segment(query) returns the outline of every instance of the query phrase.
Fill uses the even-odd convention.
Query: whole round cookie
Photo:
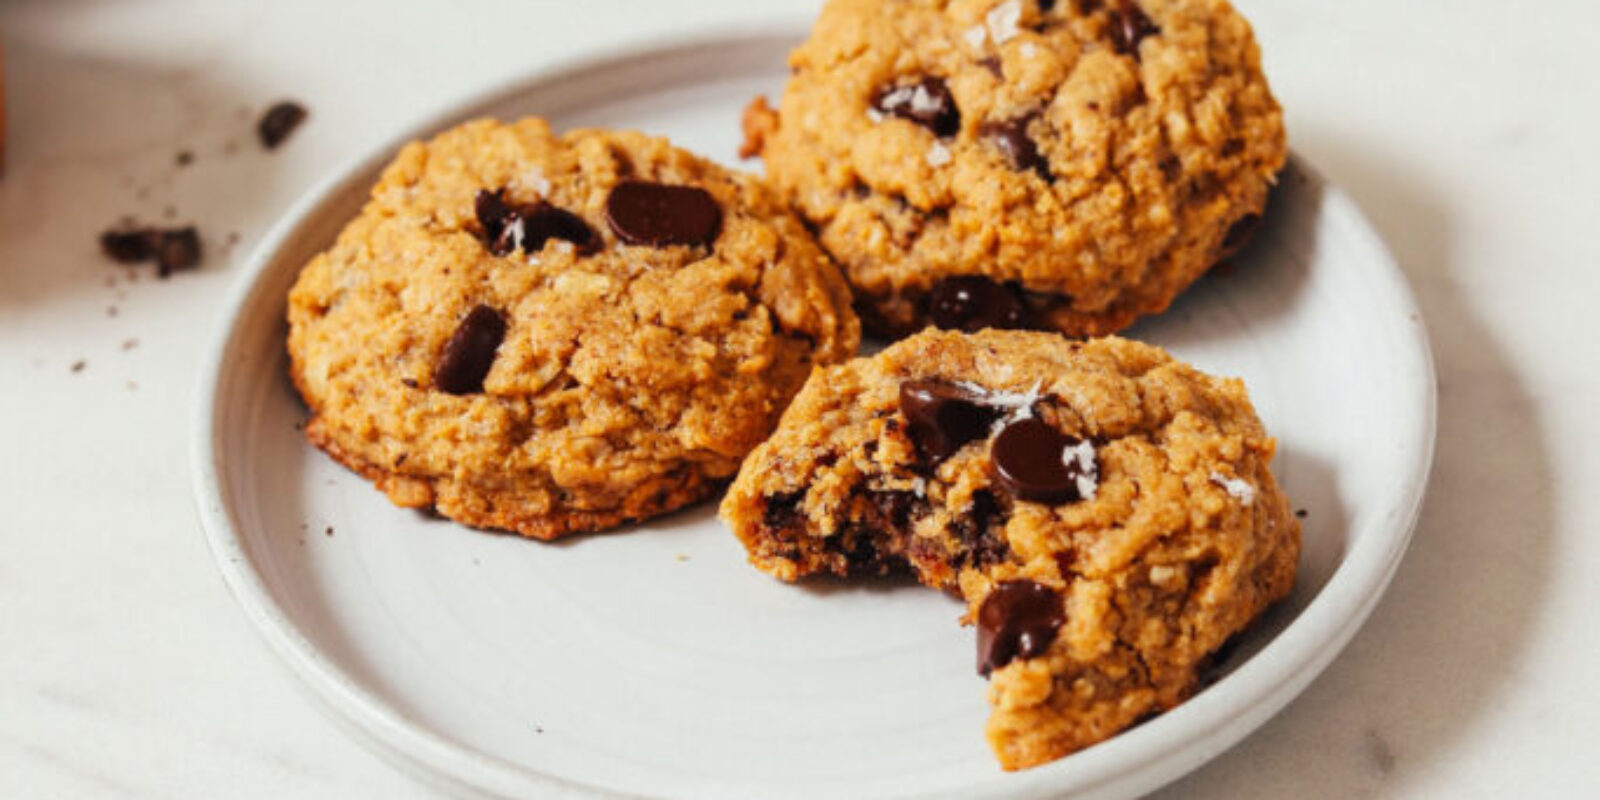
[[[399,506],[430,507],[457,521],[547,539],[662,514],[708,496],[771,429],[814,365],[850,357],[860,332],[843,278],[801,224],[763,184],[643,134],[581,129],[557,136],[538,118],[512,124],[480,119],[404,148],[373,189],[368,203],[328,250],[308,262],[288,298],[290,374],[313,414],[305,432],[316,445],[377,484]]]
[[[778,113],[759,100],[745,113],[746,154],[762,153],[769,177],[817,230],[824,247],[842,264],[867,328],[896,336],[930,323],[969,331],[985,327],[1054,329],[1072,335],[1106,335],[1167,307],[1176,295],[1249,236],[1287,152],[1281,112],[1264,79],[1251,27],[1225,0],[829,0],[809,37],[790,57],[791,73]]]
[[[1181,702],[1197,689],[1220,647],[1292,588],[1301,531],[1268,466],[1275,451],[1238,380],[1210,377],[1148,345],[1114,338],[1075,342],[1050,333],[989,330],[974,334],[930,330],[906,339],[873,356],[817,371],[791,405],[773,436],[750,455],[722,504],[721,513],[760,569],[788,581],[813,573],[880,574],[907,569],[928,586],[960,592],[977,631],[978,671],[990,678],[988,737],[1002,766],[1013,770],[1060,758]]]

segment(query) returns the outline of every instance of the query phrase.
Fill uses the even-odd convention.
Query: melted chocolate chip
[[[987,435],[989,428],[1000,415],[999,410],[980,403],[981,396],[968,388],[938,380],[922,379],[903,382],[899,388],[899,406],[908,423],[908,433],[921,458],[930,465],[936,465],[952,455],[967,443]]]
[[[1091,460],[1087,467],[1068,450],[1079,445],[1080,441],[1066,436],[1034,416],[1008,423],[995,437],[991,446],[991,474],[998,484],[1018,499],[1046,503],[1066,503],[1081,500],[1080,479],[1096,480],[1098,476],[1097,465]]]
[[[985,328],[1016,329],[1029,328],[1032,323],[1031,316],[1020,290],[1013,284],[1002,285],[982,276],[961,276],[946,279],[935,285],[929,293],[929,320],[939,328],[974,332]]]
[[[493,364],[497,351],[505,336],[508,324],[498,311],[486,305],[478,305],[463,319],[443,348],[434,372],[434,383],[441,391],[458,395],[477,393],[483,391],[483,382]]]
[[[1032,171],[1047,181],[1053,179],[1048,162],[1039,151],[1036,144],[1027,131],[1028,126],[1039,115],[1030,113],[1008,121],[986,123],[980,127],[980,136],[986,139],[1002,153],[1014,169],[1021,171]]]
[[[996,585],[980,607],[977,622],[977,664],[979,674],[985,676],[1019,658],[1026,659],[1042,655],[1054,640],[1065,619],[1062,597],[1053,589],[1030,580],[1007,580]]]
[[[484,240],[491,254],[505,256],[520,249],[523,253],[538,253],[551,238],[571,242],[581,255],[596,252],[601,246],[600,236],[580,217],[541,200],[528,204],[512,204],[506,200],[506,189],[492,191],[480,190],[475,198],[475,212],[484,234]]]
[[[284,101],[275,104],[266,110],[257,123],[257,132],[262,145],[269,150],[275,149],[287,139],[307,117],[308,112],[303,106],[292,101]]]
[[[851,529],[843,533],[825,538],[823,542],[824,551],[843,556],[843,569],[834,568],[834,573],[849,576],[874,576],[883,577],[905,572],[910,564],[903,555],[894,552],[882,536],[875,532],[862,529]]]
[[[484,240],[491,245],[500,238],[506,225],[513,218],[514,213],[505,195],[506,190],[502,188],[494,191],[479,190],[475,196],[474,203],[475,215],[484,233]]]
[[[1003,534],[1003,524],[1000,506],[994,494],[986,489],[973,492],[971,506],[952,523],[952,532],[965,548],[959,559],[961,566],[982,568],[1005,561],[1010,553],[1009,545]]]
[[[773,494],[766,498],[763,509],[763,526],[770,530],[777,531],[788,528],[798,522],[801,515],[799,506],[805,495],[805,489],[795,491]]]
[[[872,527],[891,532],[903,532],[908,528],[916,498],[911,492],[896,490],[890,491],[874,492],[869,494],[873,515],[867,518]]]
[[[1160,30],[1135,2],[1129,0],[1112,8],[1110,22],[1113,46],[1118,54],[1133,56],[1137,60],[1139,56],[1139,44],[1146,37],[1159,34]]]
[[[1054,9],[1055,4],[1055,0],[1038,0],[1038,8],[1041,13],[1047,13]]]
[[[918,82],[907,85],[884,87],[877,92],[872,101],[873,108],[884,114],[906,119],[932,131],[937,137],[952,137],[960,130],[960,114],[953,97],[942,78],[925,77]]]
[[[626,243],[651,246],[686,245],[709,245],[715,241],[720,230],[722,211],[709,192],[697,187],[628,180],[619,184],[611,191],[606,204],[607,220],[612,230]]]
[[[994,76],[998,80],[1004,80],[1003,62],[998,56],[988,56],[978,60],[977,64],[983,67]]]
[[[546,203],[539,203],[536,208],[524,212],[522,219],[524,226],[522,246],[524,252],[540,250],[550,238],[564,240],[573,244],[579,253],[585,254],[597,251],[600,245],[600,238],[580,216]]]

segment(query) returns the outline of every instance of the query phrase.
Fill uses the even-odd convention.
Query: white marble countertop
[[[435,796],[352,743],[294,687],[235,607],[212,564],[193,512],[186,450],[197,359],[215,329],[217,306],[252,245],[297,195],[341,162],[405,124],[483,85],[589,49],[713,25],[811,14],[816,0],[773,2],[312,2],[44,2],[0,4],[10,143],[0,197],[0,517],[0,796],[195,798]],[[1414,545],[1386,598],[1346,652],[1301,698],[1240,746],[1160,794],[1169,798],[1600,797],[1600,689],[1600,458],[1600,159],[1594,154],[1600,120],[1600,5],[1584,0],[1539,3],[1238,0],[1255,22],[1296,148],[1354,196],[1387,238],[1416,289],[1432,334],[1441,384],[1437,465]],[[128,279],[98,254],[95,234],[127,213],[156,222],[167,213],[201,225],[209,252],[203,270],[164,281]],[[254,114],[282,96],[306,102],[312,118],[278,153],[264,154],[253,140]]]

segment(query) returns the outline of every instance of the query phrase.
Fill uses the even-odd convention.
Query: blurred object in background
[[[5,132],[4,73],[4,66],[3,49],[0,49],[0,176],[4,175],[5,161]]]

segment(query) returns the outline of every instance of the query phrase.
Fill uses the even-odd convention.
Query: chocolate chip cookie
[[[897,343],[877,355],[816,371],[785,414],[776,433],[749,456],[721,507],[722,517],[745,545],[755,566],[786,581],[817,573],[859,575],[908,570],[925,585],[958,592],[969,606],[964,620],[977,625],[977,670],[988,677],[993,712],[986,732],[1002,766],[1013,770],[1049,761],[1095,743],[1192,695],[1212,654],[1292,588],[1301,531],[1268,466],[1275,452],[1239,381],[1205,375],[1152,346],[1115,338],[1076,342],[1049,333],[989,330],[974,334],[929,330]]]
[[[548,539],[662,514],[705,497],[734,473],[745,454],[765,437],[815,364],[837,362],[853,354],[860,334],[844,280],[798,219],[763,184],[642,134],[585,129],[555,136],[542,119],[509,124],[481,119],[405,147],[383,173],[364,208],[328,250],[308,262],[288,298],[290,374],[313,414],[305,430],[312,442],[375,484],[400,506],[429,507],[462,523]]]
[[[1260,69],[1260,55],[1249,24],[1224,0],[829,0],[809,37],[789,58],[792,74],[777,112],[759,100],[745,113],[746,154],[762,153],[769,177],[819,233],[821,243],[843,266],[867,328],[894,336],[931,324],[970,331],[985,327],[1054,329],[1072,335],[1106,335],[1165,308],[1182,289],[1246,241],[1287,153],[1281,112]]]

